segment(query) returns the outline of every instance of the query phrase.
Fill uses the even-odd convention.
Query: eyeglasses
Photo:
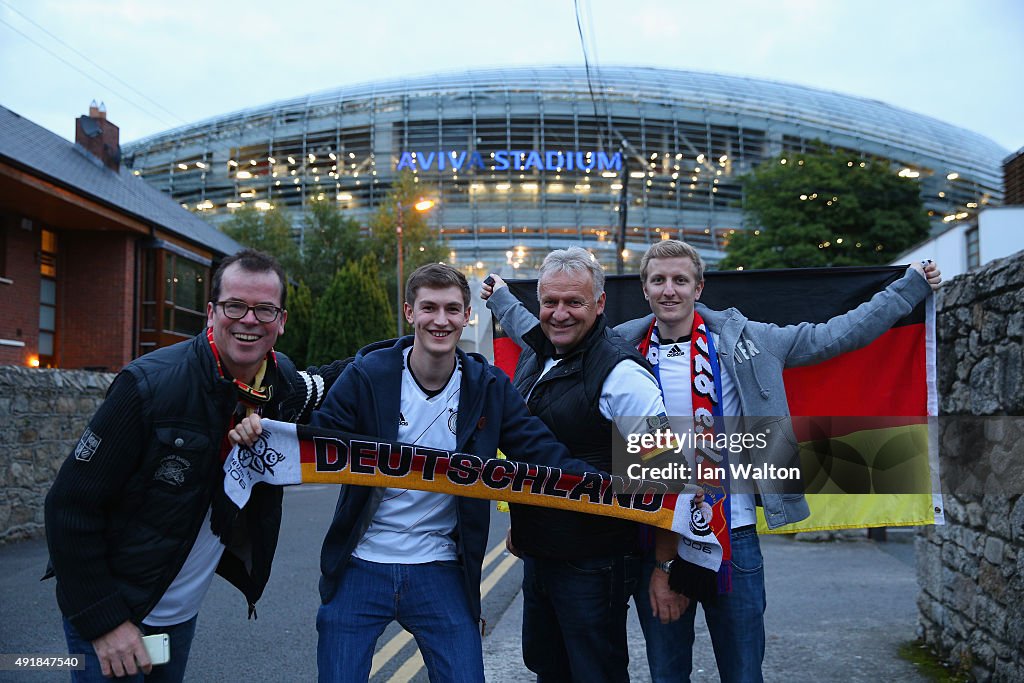
[[[277,319],[282,310],[281,308],[267,304],[262,304],[254,306],[250,306],[244,302],[228,300],[216,302],[214,306],[220,306],[225,316],[234,320],[239,320],[245,317],[250,310],[252,310],[257,320],[262,323],[272,323]]]

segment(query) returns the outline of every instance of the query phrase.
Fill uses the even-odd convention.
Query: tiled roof
[[[22,168],[28,173],[44,178],[149,224],[163,229],[197,245],[204,246],[220,254],[231,254],[242,248],[240,244],[182,207],[176,202],[124,168],[117,172],[112,171],[80,146],[0,106],[0,158]]]

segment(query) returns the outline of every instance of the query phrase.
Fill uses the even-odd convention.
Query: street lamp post
[[[404,218],[404,208],[401,201],[396,201],[397,267],[396,300],[396,324],[397,336],[401,337],[403,330],[403,306],[404,296],[403,292],[404,280],[404,261],[403,240]],[[434,200],[421,199],[412,206],[417,212],[425,212],[432,208],[435,204]]]
[[[403,283],[404,279],[403,274],[403,207],[400,201],[396,203],[396,207],[397,260],[396,299],[396,319],[397,337],[401,337],[403,329],[402,323],[403,311]]]

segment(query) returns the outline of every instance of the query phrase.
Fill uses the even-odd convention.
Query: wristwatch
[[[675,557],[664,562],[656,563],[656,567],[666,574],[671,574],[671,568],[675,561]]]

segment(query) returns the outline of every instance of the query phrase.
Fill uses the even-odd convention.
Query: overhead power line
[[[574,0],[574,8],[575,16],[583,57],[588,88],[593,107],[595,122],[598,127],[599,147],[604,148],[604,127],[598,112],[597,99],[594,91],[591,71],[590,58],[588,53],[587,42],[584,36],[581,20],[580,0]]]
[[[64,41],[54,34],[25,15],[3,0],[0,3],[92,66],[178,121],[183,124],[188,122],[157,102]],[[102,82],[72,62],[0,17],[0,22],[38,47],[99,85],[105,88],[109,88],[128,102],[148,115],[167,125],[174,125],[174,121],[169,121],[153,112]]]

